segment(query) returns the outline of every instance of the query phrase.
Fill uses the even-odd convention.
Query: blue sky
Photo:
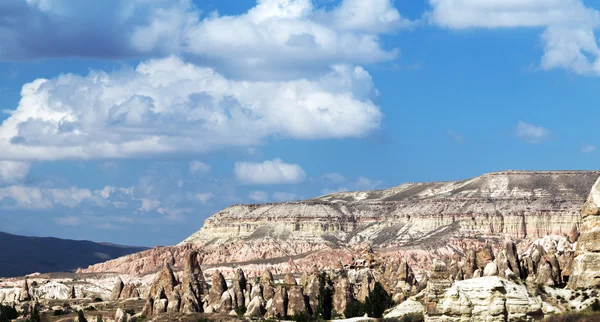
[[[190,1],[186,0],[75,2],[63,0],[0,1],[0,118],[0,217],[3,231],[28,235],[51,236],[149,246],[175,244],[200,228],[207,217],[230,204],[292,200],[315,197],[331,191],[387,188],[404,182],[455,180],[506,169],[597,169],[596,98],[600,73],[600,52],[594,31],[600,26],[600,6],[590,1],[570,0],[477,1],[339,0]]]

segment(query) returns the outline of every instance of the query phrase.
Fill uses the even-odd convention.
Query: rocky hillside
[[[73,271],[81,267],[86,267],[90,265],[145,250],[145,247],[133,247],[72,240],[53,238],[29,237],[9,234],[0,232],[0,245],[4,245],[1,252],[0,261],[0,277],[22,276],[31,273],[62,272]]]
[[[172,258],[178,247],[197,247],[204,256],[204,263],[210,265],[240,265],[258,268],[266,263],[276,270],[284,270],[291,265],[299,269],[308,269],[315,263],[324,267],[336,265],[338,260],[353,257],[370,247],[394,257],[406,256],[417,273],[429,267],[434,256],[464,256],[467,248],[481,244],[485,239],[495,248],[499,247],[505,237],[520,239],[533,239],[547,235],[577,234],[580,220],[580,211],[593,184],[600,175],[600,171],[507,171],[488,174],[462,181],[431,183],[408,183],[385,190],[336,193],[309,200],[297,202],[230,206],[208,218],[202,228],[177,246],[137,254],[136,259],[126,258],[90,267],[87,272],[114,270],[132,274],[149,272],[150,263],[162,261],[147,257]],[[182,263],[178,255],[170,261],[177,265]],[[127,262],[129,269],[123,270],[122,262]]]

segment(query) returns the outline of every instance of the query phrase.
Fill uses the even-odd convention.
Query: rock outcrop
[[[571,275],[569,279],[568,286],[573,289],[588,287],[596,287],[600,286],[600,177],[593,186],[585,203],[581,212],[580,236],[578,237],[576,258],[573,260]]]

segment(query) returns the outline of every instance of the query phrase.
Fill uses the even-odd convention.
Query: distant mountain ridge
[[[147,247],[138,247],[118,245],[80,240],[72,240],[49,237],[35,237],[23,236],[0,232],[0,244],[2,248],[0,252],[0,277],[8,277],[21,276],[37,272],[41,273],[74,271],[80,268],[85,268],[91,265],[148,249]]]

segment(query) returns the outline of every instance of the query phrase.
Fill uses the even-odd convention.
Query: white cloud
[[[600,13],[592,8],[586,7],[582,0],[491,0],[484,1],[475,0],[429,0],[433,10],[427,14],[430,21],[440,26],[455,29],[478,28],[545,28],[541,39],[544,43],[544,54],[540,64],[544,69],[562,68],[574,71],[581,74],[600,74],[600,50],[594,35],[594,30],[600,26]]]
[[[253,191],[249,193],[248,198],[258,202],[264,202],[268,201],[268,196],[267,192],[261,191]]]
[[[48,160],[70,158],[120,158],[144,155],[186,152],[204,152],[228,146],[253,146],[274,135],[303,140],[316,139],[360,137],[379,127],[382,119],[381,111],[370,99],[374,92],[373,83],[369,74],[360,67],[336,66],[326,75],[314,81],[300,80],[281,82],[250,82],[230,81],[210,69],[187,64],[175,57],[141,63],[134,71],[121,71],[110,74],[92,71],[87,77],[67,74],[51,80],[39,79],[23,86],[22,95],[18,108],[0,125],[0,148],[5,158]]]
[[[58,224],[64,226],[76,226],[80,225],[81,221],[80,218],[72,216],[66,216],[64,217],[60,217],[54,218],[54,221]]]
[[[304,181],[306,175],[303,169],[298,164],[289,164],[285,163],[280,159],[275,159],[271,161],[265,161],[262,163],[240,162],[236,162],[234,172],[236,179],[240,182],[246,184],[296,184]]]
[[[550,137],[551,133],[548,129],[520,121],[517,125],[515,132],[516,136],[520,138],[526,142],[531,144],[535,144],[540,143],[546,140]]]
[[[153,210],[157,208],[162,204],[159,200],[148,198],[141,198],[140,201],[141,201],[141,205],[139,209],[138,208],[139,211],[148,212]]]
[[[583,144],[581,148],[581,151],[584,153],[591,153],[595,151],[596,149],[597,148],[593,145],[587,144]]]
[[[331,183],[338,184],[342,183],[346,181],[346,178],[342,175],[338,173],[328,173],[324,175],[323,174],[323,178],[331,182]]]
[[[10,161],[0,161],[0,185],[12,184],[17,183],[23,180],[29,173],[30,165],[28,162]]]
[[[316,5],[311,0],[258,0],[255,6],[246,12],[235,15],[219,15],[216,11],[205,15],[189,0],[115,0],[96,3],[55,2],[45,7],[38,1],[16,1],[0,2],[0,20],[4,22],[0,38],[0,59],[31,59],[53,57],[86,57],[121,58],[147,56],[155,57],[174,53],[213,63],[228,73],[238,77],[257,78],[290,75],[306,75],[330,65],[339,63],[368,64],[395,58],[397,51],[382,49],[380,35],[413,24],[401,16],[390,0],[342,0],[339,5],[330,10]]]
[[[202,162],[193,160],[189,164],[189,171],[191,174],[202,173],[207,173],[211,171],[211,166]]]
[[[86,201],[99,206],[103,205],[103,200],[98,193],[95,193],[90,190],[76,187],[64,188],[45,188],[16,185],[0,188],[0,202],[4,203],[3,207],[26,209],[50,209],[59,206],[73,208],[80,206]]]
[[[290,201],[297,200],[298,198],[297,194],[284,192],[276,192],[274,193],[273,194],[273,198],[274,200],[282,202],[283,201]]]
[[[211,199],[214,197],[214,194],[209,192],[205,193],[197,193],[195,196],[196,199],[202,203],[206,204]]]

